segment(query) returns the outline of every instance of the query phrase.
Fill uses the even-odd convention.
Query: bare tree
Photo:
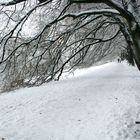
[[[18,79],[25,85],[39,85],[45,82],[47,82],[53,79],[59,79],[64,69],[69,69],[69,70],[78,65],[84,63],[89,59],[95,61],[101,60],[103,58],[114,51],[115,47],[125,46],[131,54],[131,61],[134,61],[140,71],[140,9],[139,11],[140,2],[136,0],[42,0],[38,1],[28,0],[13,0],[13,1],[1,3],[1,13],[7,17],[7,21],[2,30],[0,43],[1,47],[1,53],[0,62],[3,68],[2,72],[10,70],[15,73],[14,80]],[[39,29],[35,29],[32,34],[27,35],[24,31],[28,32],[27,28],[35,28],[36,22],[39,18],[38,13],[43,14],[46,20]],[[12,10],[8,9],[12,8]],[[34,22],[34,24],[30,23]]]

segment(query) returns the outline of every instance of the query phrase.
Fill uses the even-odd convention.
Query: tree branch
[[[27,1],[28,0],[15,0],[5,3],[0,3],[1,6],[8,6],[15,5],[19,3]]]

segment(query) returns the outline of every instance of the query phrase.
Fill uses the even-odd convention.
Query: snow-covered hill
[[[10,93],[0,95],[0,137],[6,140],[119,140],[124,140],[127,138],[130,140],[140,139],[140,128],[139,124],[135,124],[136,121],[140,121],[140,78],[140,72],[135,68],[129,66],[125,63],[118,64],[116,63],[109,63],[104,65],[76,71],[73,78],[68,79],[64,79],[58,82],[52,82],[39,87],[21,89]]]

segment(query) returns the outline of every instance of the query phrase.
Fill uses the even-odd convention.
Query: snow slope
[[[140,121],[139,115],[140,95],[140,72],[137,71],[137,69],[129,66],[125,63],[117,64],[119,63],[109,63],[104,65],[76,71],[73,78],[67,79],[62,80],[58,82],[52,82],[48,84],[38,87],[21,89],[10,93],[0,95],[0,137],[6,140],[114,140],[128,138],[131,140],[140,138],[138,133],[138,131],[136,135],[137,126],[140,124],[135,125],[135,121]]]

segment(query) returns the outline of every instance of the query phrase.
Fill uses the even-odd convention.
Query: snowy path
[[[0,137],[4,137],[7,140],[117,140],[118,134],[117,130],[121,121],[128,118],[134,120],[139,118],[136,116],[138,109],[137,109],[140,104],[140,74],[136,68],[130,67],[125,64],[110,63],[102,66],[94,67],[90,68],[83,72],[84,74],[80,76],[73,78],[57,82],[53,82],[43,86],[39,87],[23,89],[11,93],[0,95]],[[128,116],[127,112],[125,119],[123,114],[128,111],[132,112]],[[125,123],[125,121],[121,123]]]

